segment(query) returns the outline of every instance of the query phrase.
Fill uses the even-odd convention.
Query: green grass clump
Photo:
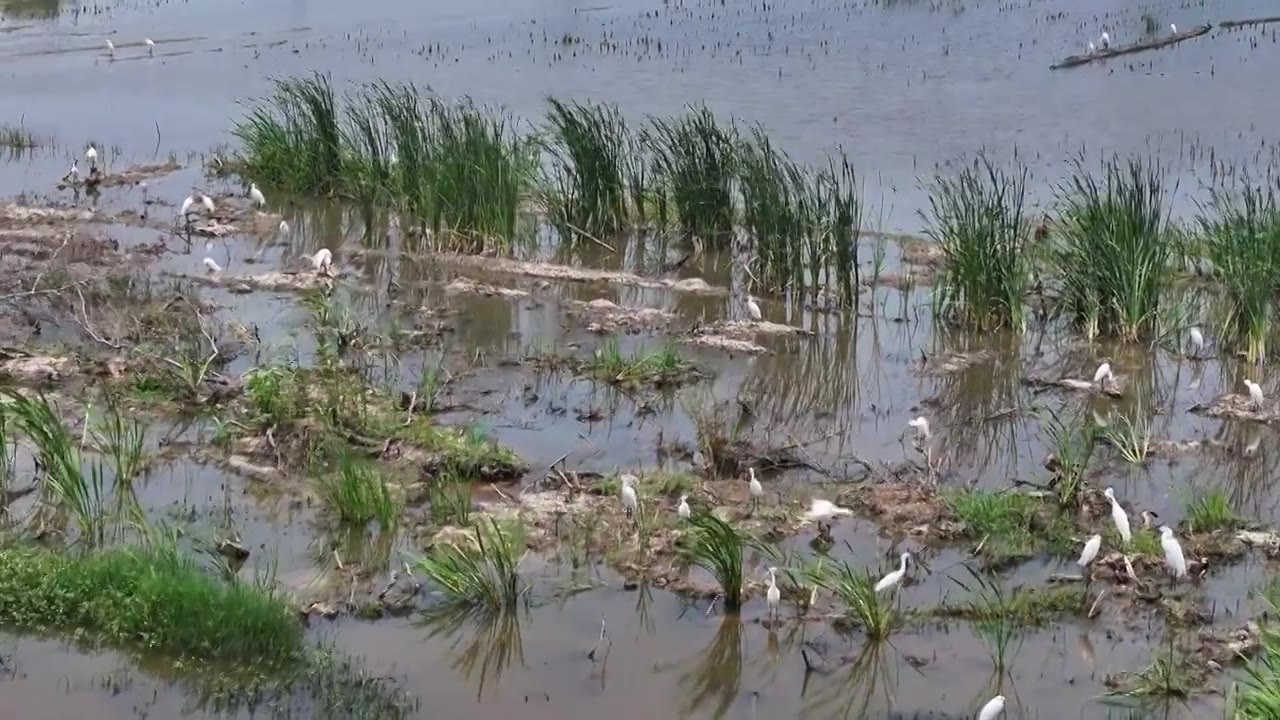
[[[1108,425],[1100,429],[1101,434],[1116,450],[1125,461],[1131,464],[1139,465],[1145,462],[1151,449],[1151,426],[1149,418],[1145,413],[1139,412],[1132,416],[1123,413],[1115,415]],[[1140,401],[1138,407],[1144,406]]]
[[[517,530],[502,528],[496,520],[491,519],[487,525],[481,524],[474,528],[475,542],[463,544],[444,544],[435,546],[429,555],[417,561],[417,568],[440,588],[445,606],[468,607],[495,612],[515,610],[523,602],[527,602],[528,587],[518,571],[525,553],[523,539]]]
[[[1213,532],[1219,530],[1230,530],[1236,528],[1243,520],[1233,508],[1225,493],[1219,490],[1196,492],[1187,507],[1186,518],[1187,529],[1194,533]]]
[[[342,523],[355,526],[362,526],[376,521],[383,530],[394,529],[398,523],[400,508],[382,475],[372,463],[360,460],[346,452],[340,457],[337,471],[321,475],[317,482],[317,491],[322,502]]]
[[[1103,163],[1101,181],[1084,169],[1082,159],[1077,159],[1072,177],[1060,190],[1062,204],[1058,220],[1058,242],[1053,253],[1062,282],[1062,300],[1071,319],[1089,336],[1106,335],[1132,341],[1155,333],[1162,293],[1168,279],[1167,266],[1174,249],[1163,234],[1165,193],[1163,171],[1157,162],[1133,158],[1124,163],[1114,158]]]
[[[238,123],[233,133],[244,145],[242,154],[247,174],[264,184],[287,192],[332,195],[341,189],[344,153],[339,102],[329,76],[316,73],[309,77],[278,80],[273,96],[252,106],[247,117]]]
[[[699,512],[691,517],[687,544],[682,549],[686,561],[706,571],[716,579],[722,590],[726,610],[735,610],[741,607],[743,591],[743,560],[744,550],[750,540],[730,524],[709,513]]]
[[[111,549],[78,556],[61,556],[42,549],[14,546],[0,548],[0,624],[21,628],[66,631],[113,646],[157,651],[194,659],[283,665],[298,660],[302,652],[302,628],[287,605],[269,593],[241,583],[220,581],[171,548]]]
[[[861,626],[870,640],[883,640],[903,624],[905,617],[896,604],[896,591],[877,593],[874,589],[882,574],[869,570],[856,570],[844,562],[832,564],[818,580],[819,584],[833,593],[845,605],[847,618]]]
[[[22,125],[16,125],[0,124],[0,147],[14,154],[37,147],[41,144],[39,138],[31,131]]]
[[[999,564],[1031,556],[1040,550],[1059,555],[1069,553],[1072,547],[1072,525],[1041,499],[1017,492],[993,492],[977,490],[952,492],[946,499],[951,511],[967,526],[969,538],[984,541],[983,552],[993,562]]]
[[[937,175],[929,188],[931,212],[924,218],[928,224],[927,234],[941,247],[943,255],[942,274],[937,297],[943,312],[978,330],[1008,327],[1021,332],[1025,327],[1025,295],[1030,284],[1028,249],[1030,234],[1024,214],[1027,169],[1020,165],[1008,173],[995,166],[989,158],[981,156],[951,176]]]
[[[433,521],[442,524],[454,523],[460,526],[469,525],[472,502],[471,487],[469,482],[450,467],[439,473],[428,481],[428,500]]]
[[[568,235],[584,232],[607,236],[620,232],[629,225],[627,166],[627,155],[634,152],[626,124],[615,105],[587,105],[548,98],[548,148],[554,164],[552,179],[554,190],[548,197],[548,213],[553,223]]]
[[[672,119],[652,118],[644,137],[645,143],[652,154],[656,178],[676,211],[678,226],[688,236],[695,237],[712,246],[720,246],[727,242],[734,229],[734,182],[736,171],[736,146],[738,134],[734,125],[722,126],[708,107],[691,107],[686,115]],[[665,220],[665,212],[660,212],[660,220]]]
[[[1280,633],[1273,622],[1262,626],[1261,649],[1245,667],[1245,675],[1240,681],[1235,694],[1235,718],[1242,720],[1269,720],[1280,716]],[[1273,578],[1271,591],[1267,596],[1267,604],[1273,617],[1280,611],[1275,590],[1276,585]]]
[[[1245,176],[1241,191],[1235,194],[1224,188],[1214,189],[1209,209],[1201,213],[1199,220],[1210,259],[1216,268],[1224,290],[1222,306],[1224,338],[1236,349],[1244,351],[1249,363],[1265,362],[1267,339],[1271,332],[1276,290],[1280,287],[1280,210],[1273,185],[1253,186]]]
[[[598,378],[612,384],[625,385],[649,385],[658,387],[675,385],[696,372],[695,368],[680,355],[674,342],[669,342],[654,350],[626,355],[622,352],[620,344],[616,338],[610,338],[583,367],[585,371]]]

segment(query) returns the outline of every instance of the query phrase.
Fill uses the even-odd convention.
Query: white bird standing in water
[[[680,501],[677,510],[678,517],[682,520],[688,520],[691,516],[691,509],[687,501],[687,495],[681,495]]]
[[[770,616],[773,617],[780,617],[780,591],[776,584],[776,567],[769,567],[770,581],[766,597]]]
[[[91,143],[89,144],[85,153],[85,156],[91,168],[95,168],[98,157],[98,153],[95,146]]]
[[[1174,536],[1172,528],[1163,525],[1160,530],[1161,534],[1161,544],[1165,554],[1166,565],[1173,575],[1174,581],[1187,575],[1187,566],[1184,554],[1179,542]]]
[[[290,229],[288,223],[282,219],[279,226],[279,233],[282,235],[287,235]]]
[[[115,47],[113,42],[108,38],[106,41],[106,45],[110,57],[114,58],[115,51]]]
[[[212,200],[208,195],[201,193],[199,196],[199,200],[205,211],[211,214],[215,211],[215,206]]]
[[[621,498],[624,510],[628,518],[633,517],[638,508],[638,498],[633,484],[635,481],[635,476],[629,474],[621,476]]]
[[[1087,45],[1088,53],[1092,54],[1096,52],[1096,47],[1094,41],[1090,40]]]
[[[762,318],[762,313],[760,308],[753,296],[748,296],[746,303],[746,306],[749,314],[753,321],[759,322]]]
[[[184,200],[181,206],[180,215],[189,221],[189,217],[196,203],[194,196],[187,196]]]
[[[751,505],[753,509],[759,505],[760,500],[763,495],[763,488],[756,475],[753,467],[749,469],[749,490],[751,501]]]
[[[1105,31],[1103,31],[1099,39],[1099,43],[1103,49],[1108,49],[1110,45],[1111,41],[1109,34]]]
[[[1172,34],[1176,35],[1178,32],[1176,24],[1171,23],[1170,28]]]
[[[1100,550],[1102,539],[1101,535],[1095,534],[1088,539],[1084,546],[1077,563],[1081,568],[1087,568],[1090,563],[1096,558]]]
[[[67,175],[67,179],[68,179],[73,183],[79,182],[79,170],[76,162],[73,160],[71,166]]]
[[[978,720],[994,720],[1005,710],[1005,697],[1002,695],[997,695],[985,704],[978,714]]]
[[[1131,531],[1127,514],[1115,499],[1113,488],[1107,487],[1104,493],[1108,500],[1110,501],[1112,518],[1115,526],[1125,545],[1128,545],[1131,541]]]
[[[1248,389],[1252,404],[1255,410],[1260,410],[1265,401],[1264,395],[1260,385],[1246,378],[1244,381]]]
[[[248,195],[252,202],[259,208],[265,206],[266,202],[265,197],[255,182],[251,184]]]
[[[829,520],[833,518],[852,514],[852,510],[836,505],[830,501],[818,498],[814,498],[808,511],[804,515],[805,521],[812,521]]]
[[[918,438],[924,442],[928,442],[931,437],[930,425],[927,419],[923,416],[919,416],[909,421],[908,426],[916,430]]]
[[[1114,381],[1114,376],[1109,362],[1103,362],[1098,367],[1093,377],[1093,382],[1099,389],[1106,390],[1106,382]]]
[[[149,55],[154,55],[155,45],[154,41],[148,37],[143,40],[148,49]]]
[[[331,271],[333,262],[331,250],[324,248],[320,248],[311,258],[312,267],[318,272],[327,273]],[[634,478],[634,476],[628,475],[627,478]]]
[[[1191,327],[1188,333],[1190,346],[1192,353],[1192,357],[1198,357],[1204,346],[1204,339],[1203,335],[1198,327]]]
[[[908,561],[910,557],[909,553],[903,552],[900,557],[900,565],[898,569],[889,573],[876,583],[873,590],[880,592],[896,587],[901,581],[906,571]]]
[[[209,274],[218,274],[222,272],[223,268],[215,261],[209,257],[204,257],[203,262]]]

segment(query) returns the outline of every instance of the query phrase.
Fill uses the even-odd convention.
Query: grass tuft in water
[[[428,481],[428,499],[432,520],[443,525],[451,523],[461,526],[470,525],[472,499],[470,483],[451,468],[447,468]]]
[[[821,586],[831,591],[846,608],[846,616],[863,629],[869,639],[875,641],[885,639],[903,624],[904,616],[895,604],[896,592],[877,593],[874,588],[880,576],[869,570],[856,570],[844,562],[831,564],[819,582]]]
[[[734,125],[723,126],[707,107],[691,107],[684,116],[671,119],[651,118],[649,127],[643,135],[645,143],[653,156],[656,181],[676,211],[678,227],[688,236],[698,238],[710,246],[722,246],[731,237],[734,229],[734,180],[736,173],[736,146],[738,133]]]
[[[1162,293],[1168,277],[1167,266],[1173,250],[1164,233],[1164,169],[1155,161],[1132,158],[1125,163],[1115,157],[1103,163],[1101,181],[1085,170],[1082,157],[1075,160],[1072,178],[1059,188],[1061,206],[1058,221],[1057,245],[1053,253],[1062,282],[1062,299],[1067,312],[1077,326],[1090,337],[1105,335],[1131,340],[1148,337],[1156,330]]]
[[[1242,519],[1233,508],[1226,494],[1219,490],[1197,491],[1190,500],[1186,513],[1186,524],[1189,531],[1195,533],[1203,533],[1233,529],[1241,525]]]
[[[113,646],[150,650],[194,659],[236,661],[283,665],[296,661],[302,650],[302,628],[288,607],[273,595],[241,583],[220,581],[178,553],[175,547],[158,545],[141,549],[110,549],[79,556],[60,556],[43,549],[13,546],[0,549],[0,624],[22,628],[66,631]]]
[[[1024,296],[1029,286],[1028,245],[1030,234],[1024,215],[1027,169],[1019,164],[1007,173],[984,155],[963,166],[953,175],[937,175],[929,187],[930,213],[924,216],[928,234],[943,251],[943,265],[937,298],[943,313],[979,330],[1008,327],[1021,332],[1025,327]]]
[[[385,480],[374,464],[359,459],[349,453],[343,453],[339,459],[337,471],[324,474],[317,480],[317,491],[323,503],[342,523],[355,526],[362,526],[376,521],[383,530],[391,530],[397,526],[400,510],[399,504],[394,498]]]
[[[1222,302],[1222,336],[1236,349],[1244,351],[1249,362],[1265,362],[1267,337],[1271,334],[1276,289],[1280,286],[1280,208],[1277,203],[1274,181],[1255,186],[1246,175],[1238,192],[1224,186],[1213,190],[1211,204],[1199,217],[1209,257],[1216,268],[1224,290]]]
[[[592,360],[584,365],[584,370],[600,379],[613,384],[634,386],[643,384],[658,387],[675,385],[697,372],[692,364],[682,358],[674,342],[669,342],[649,352],[638,352],[630,356],[624,355],[617,338],[610,338],[595,354]]]
[[[548,215],[563,234],[570,236],[583,232],[606,236],[620,232],[628,226],[630,216],[627,199],[627,156],[632,147],[626,124],[615,105],[587,105],[548,98],[549,110],[546,146],[552,159],[551,183],[554,189],[547,197]]]
[[[727,522],[707,512],[698,512],[691,517],[687,544],[682,548],[686,561],[706,571],[716,579],[722,590],[726,610],[735,610],[741,607],[743,591],[743,562],[744,550],[749,543],[749,539]]]
[[[481,523],[474,528],[475,541],[462,544],[445,543],[435,546],[429,555],[417,561],[417,569],[427,576],[442,592],[444,604],[462,607],[469,606],[487,611],[500,612],[517,609],[521,603],[527,602],[527,586],[518,570],[524,556],[524,544],[518,529],[504,529],[496,520],[490,519],[488,524]]]
[[[0,124],[0,148],[10,151],[15,153],[39,147],[41,143],[40,139],[31,131],[21,124],[17,125]]]
[[[248,116],[238,123],[233,133],[245,146],[242,153],[247,174],[265,184],[287,192],[331,195],[340,189],[343,167],[343,136],[338,99],[329,76],[317,73],[309,77],[278,80],[272,97],[251,106]]]
[[[1054,506],[1032,496],[1012,491],[998,492],[967,490],[950,493],[946,498],[950,510],[966,525],[968,536],[982,543],[983,553],[992,563],[997,565],[1028,557],[1040,551],[1047,551],[1057,555],[1068,554],[1072,547],[1073,526]]]

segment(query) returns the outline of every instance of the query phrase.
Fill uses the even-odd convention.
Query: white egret
[[[221,273],[223,269],[216,261],[209,257],[205,257],[202,262],[210,274],[216,274]]]
[[[282,219],[279,226],[279,230],[280,234],[284,235],[288,234],[290,229],[288,223]]]
[[[814,498],[811,502],[811,505],[804,515],[805,521],[814,521],[829,520],[835,517],[843,516],[852,514],[852,510],[847,508],[836,505],[830,501],[818,498]]]
[[[776,577],[777,567],[769,567],[770,581],[766,597],[770,616],[780,616],[780,591],[776,584]]]
[[[180,215],[189,220],[189,217],[196,203],[196,200],[194,196],[187,196],[184,200],[181,206]]]
[[[1088,53],[1092,54],[1096,52],[1096,47],[1094,41],[1090,40],[1087,45]]]
[[[1183,551],[1171,528],[1163,525],[1160,530],[1161,534],[1161,544],[1165,554],[1166,565],[1174,577],[1174,581],[1187,575],[1187,565]]]
[[[931,436],[930,425],[927,419],[923,416],[919,416],[909,421],[908,426],[916,430],[918,438],[922,441],[926,442],[930,440]]]
[[[746,306],[749,314],[753,321],[759,322],[762,318],[762,313],[760,308],[753,296],[748,296],[746,303]]]
[[[251,184],[248,195],[252,202],[258,207],[263,207],[266,203],[265,197],[255,182]]]
[[[149,197],[149,187],[147,181],[143,181],[139,184],[142,192],[144,206],[150,204]]]
[[[1246,378],[1244,381],[1248,389],[1252,404],[1255,410],[1260,410],[1265,400],[1264,394],[1260,385]]]
[[[1109,34],[1105,31],[1103,31],[1099,39],[1099,43],[1103,49],[1108,49],[1110,45],[1111,41]]]
[[[1100,550],[1102,539],[1101,534],[1095,534],[1088,539],[1084,546],[1077,563],[1081,568],[1086,568],[1096,557]]]
[[[106,46],[108,50],[109,55],[114,58],[115,51],[115,47],[113,42],[109,38],[106,41]]]
[[[763,494],[763,488],[756,476],[754,468],[749,468],[749,489],[751,500],[751,504],[753,508],[758,505]]]
[[[1178,32],[1176,24],[1171,23],[1170,28],[1172,34],[1176,35]]]
[[[1005,706],[1005,697],[1002,695],[997,695],[985,704],[978,714],[978,720],[993,720],[1003,713]]]
[[[215,210],[215,206],[213,200],[207,195],[200,193],[199,200],[206,212],[212,214]]]
[[[73,183],[78,182],[79,178],[79,172],[78,168],[77,163],[73,160],[67,176]]]
[[[1114,381],[1114,376],[1109,362],[1103,362],[1098,367],[1093,377],[1093,383],[1101,389],[1106,389],[1106,381]]]
[[[98,158],[98,153],[95,146],[91,143],[89,144],[85,153],[85,157],[91,168],[96,167],[96,163]]]
[[[1198,357],[1204,346],[1204,339],[1203,335],[1198,327],[1191,327],[1188,333],[1189,341],[1193,357]]]
[[[687,495],[681,495],[680,501],[677,510],[678,517],[682,520],[688,520],[691,516],[691,510],[689,505],[687,502]]]
[[[332,254],[330,250],[326,248],[320,248],[311,258],[312,267],[318,272],[327,273],[331,272],[333,261]],[[635,475],[628,475],[623,476],[624,480],[631,479],[634,485]]]
[[[624,476],[622,477],[621,498],[625,513],[628,518],[633,517],[638,508],[638,498],[635,489],[629,481],[633,476]]]
[[[148,49],[149,54],[152,55],[154,54],[155,46],[155,42],[150,38],[148,37],[143,40]]]
[[[893,588],[899,584],[905,574],[908,561],[910,557],[909,553],[903,552],[900,557],[900,565],[897,570],[889,573],[876,583],[873,590],[880,592]]]
[[[1127,545],[1131,542],[1131,533],[1128,516],[1126,512],[1115,499],[1113,488],[1107,487],[1104,493],[1108,500],[1110,501],[1112,518],[1116,528],[1124,543]]]

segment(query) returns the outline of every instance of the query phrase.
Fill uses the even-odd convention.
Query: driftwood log
[[[1079,66],[1120,56],[1164,47],[1206,34],[1212,29],[1212,24],[1206,24],[1182,32],[1125,46],[1098,50],[1090,54],[1070,56],[1051,66],[1053,70]]]
[[[1256,25],[1268,24],[1280,22],[1280,16],[1267,17],[1239,20],[1224,21],[1218,24],[1222,28],[1228,29]]]

